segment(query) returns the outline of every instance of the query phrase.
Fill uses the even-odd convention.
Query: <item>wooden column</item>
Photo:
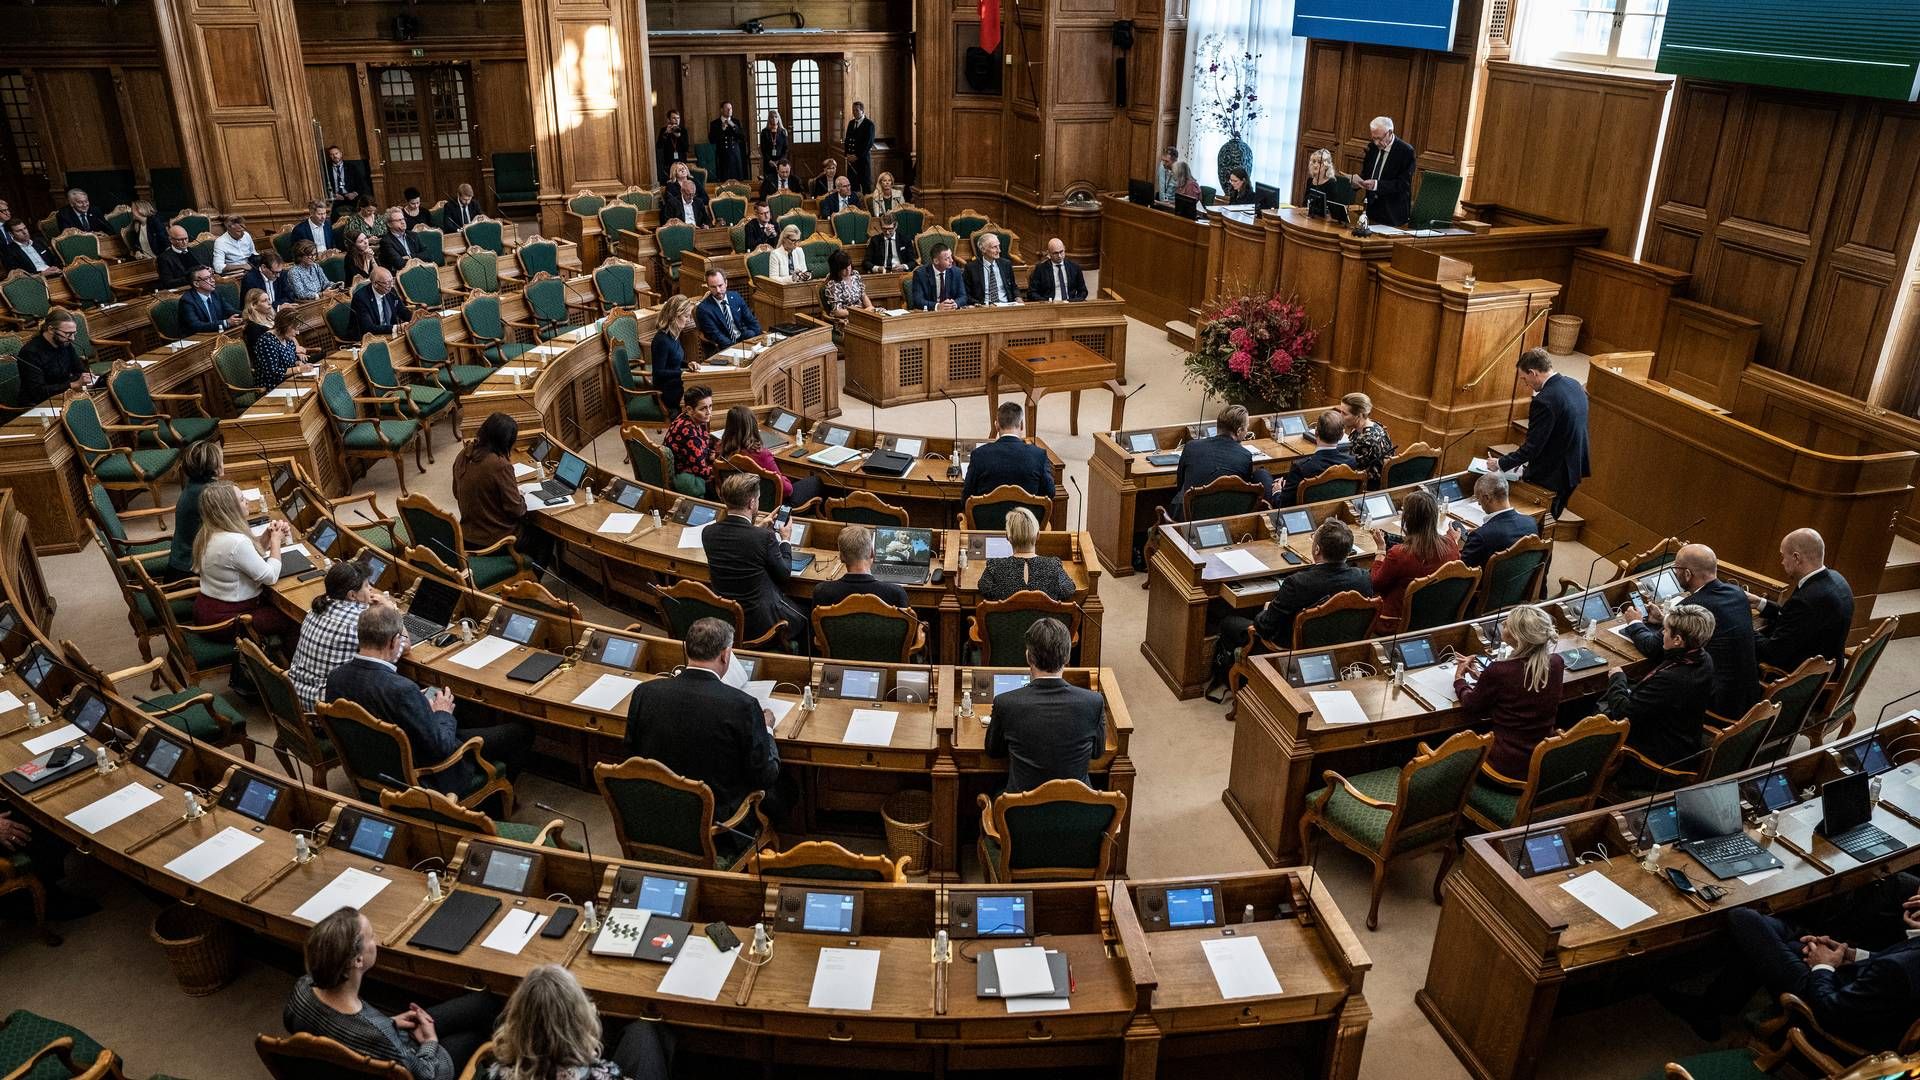
[[[248,214],[256,229],[304,217],[306,203],[319,189],[319,175],[311,123],[312,114],[292,0],[155,0],[164,64],[179,112],[183,158],[198,205]]]
[[[644,5],[606,0],[527,0],[523,5],[535,139],[534,146],[539,179],[542,233],[558,236],[566,199],[582,188],[604,193],[624,191],[630,183],[651,187],[653,131]]]

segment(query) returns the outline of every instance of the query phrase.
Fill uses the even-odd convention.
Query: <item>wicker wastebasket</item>
[[[1582,317],[1569,315],[1550,315],[1547,319],[1547,326],[1545,346],[1549,353],[1559,356],[1569,355],[1575,350],[1583,323]]]
[[[182,990],[190,996],[205,996],[213,993],[235,978],[238,954],[233,930],[228,924],[194,907],[176,903],[164,908],[156,914],[150,930],[151,938],[162,947]]]
[[[932,824],[932,800],[929,792],[916,789],[904,789],[889,796],[883,804],[881,814],[884,826],[889,857],[893,859],[909,858],[908,873],[917,876],[926,874],[928,870],[928,843],[925,834]]]

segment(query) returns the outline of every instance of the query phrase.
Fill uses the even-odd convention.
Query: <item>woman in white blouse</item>
[[[890,213],[907,204],[907,200],[896,192],[894,186],[895,180],[890,172],[883,172],[878,175],[876,191],[869,197],[869,210],[876,217],[883,213]]]
[[[263,593],[281,577],[281,550],[291,537],[291,527],[283,520],[272,521],[257,539],[249,525],[240,489],[231,481],[210,482],[200,495],[201,527],[195,539],[193,565],[199,577],[199,592],[194,601],[194,620],[202,626],[249,614],[254,632],[264,638],[292,634],[297,625],[271,605]]]
[[[769,263],[769,275],[773,280],[781,282],[810,280],[812,276],[807,266],[806,252],[799,246],[801,237],[799,228],[795,225],[787,225],[780,231],[780,245],[771,252]]]

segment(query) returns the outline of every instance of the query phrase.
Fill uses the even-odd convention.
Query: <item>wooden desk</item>
[[[824,319],[825,314],[819,299],[826,280],[818,278],[807,281],[781,282],[768,277],[753,277],[751,281],[751,299],[756,317],[763,326],[769,327],[792,321],[801,314]],[[879,308],[896,309],[904,306],[906,281],[910,273],[904,272],[863,273],[860,279],[870,300]]]
[[[1078,411],[1082,389],[1107,389],[1112,395],[1110,427],[1123,428],[1126,396],[1117,380],[1118,365],[1074,340],[1060,340],[1042,344],[1005,346],[998,350],[986,376],[990,426],[997,414],[1001,383],[1009,381],[1025,392],[1026,435],[1029,439],[1036,438],[1039,403],[1050,392],[1065,391],[1070,393],[1070,435],[1078,436]]]
[[[798,444],[775,451],[781,471],[792,479],[816,476],[832,495],[864,490],[907,512],[912,526],[939,529],[957,526],[964,508],[964,475],[950,478],[947,471],[957,452],[964,466],[974,446],[983,440],[956,440],[949,436],[907,435],[836,423],[831,426],[849,431],[846,446],[870,448],[905,437],[921,439],[921,453],[905,475],[897,477],[862,472],[863,456],[832,467],[811,460],[809,456],[827,449],[818,421],[801,431]],[[1037,437],[1032,443],[1047,451],[1054,482],[1052,507],[1043,527],[1055,530],[1067,529],[1067,491],[1063,460]]]
[[[1211,224],[1207,221],[1181,218],[1163,208],[1136,206],[1122,194],[1101,194],[1100,270],[1102,286],[1128,298],[1133,316],[1161,328],[1174,321],[1193,323],[1204,300]]]
[[[1105,289],[1103,298],[1075,304],[1040,303],[894,314],[862,310],[850,311],[843,337],[848,388],[867,400],[886,406],[937,398],[942,389],[957,396],[985,393],[991,357],[1007,345],[1030,345],[1070,339],[1115,363],[1117,381],[1125,382],[1126,311],[1120,299]]]

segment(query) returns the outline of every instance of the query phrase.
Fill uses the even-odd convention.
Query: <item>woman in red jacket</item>
[[[744,454],[764,469],[779,476],[783,505],[801,506],[821,495],[823,488],[819,479],[811,477],[803,478],[797,485],[781,473],[776,457],[763,446],[756,417],[749,406],[735,405],[729,409],[715,461],[720,464],[736,454]]]
[[[1381,616],[1383,621],[1401,622],[1405,588],[1414,580],[1432,573],[1445,563],[1459,558],[1459,540],[1450,530],[1440,530],[1438,504],[1426,490],[1417,490],[1405,496],[1401,506],[1401,524],[1405,538],[1388,549],[1384,530],[1374,529],[1373,534],[1377,548],[1386,553],[1373,561],[1371,572],[1374,594],[1383,600]]]

